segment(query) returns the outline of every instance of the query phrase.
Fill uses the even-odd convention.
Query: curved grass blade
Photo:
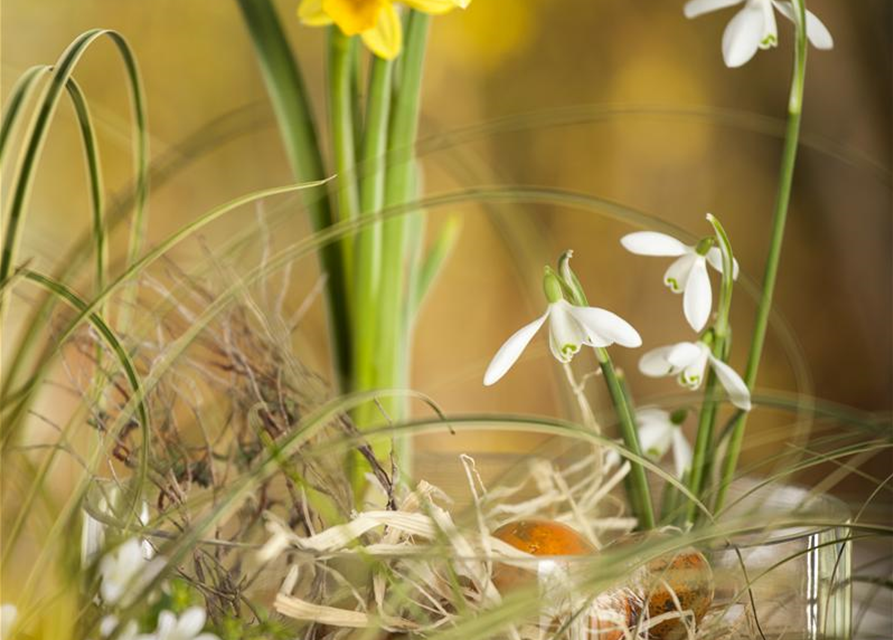
[[[138,475],[132,503],[138,504],[143,481],[148,475],[148,448],[150,430],[149,413],[144,401],[140,378],[129,356],[122,346],[114,333],[100,316],[91,312],[88,319],[109,347],[116,355],[134,393],[134,397],[140,399],[135,409],[138,415],[143,444],[140,454]],[[55,450],[46,456],[11,530],[5,537],[4,562],[14,545],[32,503],[39,490],[43,485],[56,454]],[[87,304],[65,285],[34,271],[26,271],[23,275],[27,280],[42,287],[78,311],[82,311],[87,308]],[[113,428],[112,433],[118,433]]]
[[[74,40],[60,57],[53,69],[52,77],[41,98],[39,106],[25,139],[22,156],[13,182],[2,250],[0,257],[0,283],[9,277],[13,270],[29,192],[49,127],[53,119],[62,90],[66,87],[76,66],[90,45],[102,37],[108,37],[113,41],[123,60],[129,81],[134,114],[134,122],[138,132],[135,146],[137,159],[137,203],[131,239],[131,250],[138,251],[142,236],[143,214],[147,188],[146,177],[148,162],[148,136],[146,126],[142,92],[136,60],[125,39],[119,33],[109,30],[95,29],[86,32]],[[0,296],[0,318],[2,316],[6,296]]]

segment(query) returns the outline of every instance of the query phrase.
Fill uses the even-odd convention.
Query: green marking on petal
[[[681,290],[677,281],[675,278],[667,278],[665,281],[668,286],[675,292],[679,292]]]

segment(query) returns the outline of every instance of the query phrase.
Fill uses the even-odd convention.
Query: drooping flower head
[[[775,14],[776,10],[794,23],[799,19],[795,8],[791,2],[779,0],[689,0],[684,7],[684,13],[687,18],[693,18],[703,14],[739,4],[743,1],[745,6],[734,16],[727,26],[723,36],[722,47],[724,62],[730,68],[740,67],[749,61],[759,49],[768,49],[777,46],[778,36]],[[810,42],[818,49],[829,50],[833,48],[833,38],[823,23],[813,13],[806,11],[806,34]]]
[[[389,60],[395,58],[402,48],[402,28],[399,13],[394,0],[302,0],[298,9],[298,15],[302,22],[309,26],[325,26],[335,23],[346,36],[360,35],[367,47],[378,57]],[[472,0],[401,0],[401,4],[422,12],[434,15],[444,14],[457,7],[465,9]]]
[[[549,321],[549,343],[552,354],[559,362],[568,363],[583,345],[604,348],[616,343],[628,347],[639,347],[642,343],[641,337],[631,325],[614,313],[601,308],[575,305],[566,301],[559,276],[547,266],[545,273],[543,285],[548,305],[543,315],[514,333],[500,348],[489,365],[484,377],[484,384],[488,386],[497,383],[514,364],[535,335],[547,320]]]
[[[714,356],[705,341],[683,342],[654,349],[643,355],[639,363],[639,368],[642,373],[651,377],[676,376],[681,385],[693,390],[698,389],[704,381],[708,363],[714,372],[719,382],[728,393],[730,401],[737,407],[748,412],[751,408],[750,392],[743,380],[730,366]]]
[[[664,283],[675,293],[683,293],[683,309],[686,320],[695,331],[701,331],[706,325],[712,310],[712,290],[707,268],[708,263],[721,274],[722,270],[722,254],[720,249],[713,245],[713,238],[706,238],[694,246],[687,245],[666,234],[650,231],[629,233],[621,239],[621,244],[629,251],[635,254],[647,256],[673,257],[677,258],[669,267],[664,276]],[[738,262],[733,261],[733,279],[738,277]]]

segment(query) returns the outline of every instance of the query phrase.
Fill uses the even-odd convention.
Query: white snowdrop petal
[[[832,50],[834,45],[833,38],[830,32],[817,16],[807,9],[806,31],[808,38],[812,45],[821,50]]]
[[[813,46],[822,50],[829,50],[833,48],[833,38],[828,29],[815,14],[808,10],[806,11],[806,29],[807,37]],[[787,18],[796,24],[795,10],[790,2],[773,0],[774,6]]]
[[[550,347],[553,355],[559,362],[568,363],[579,350],[581,345],[587,341],[587,336],[584,329],[571,313],[571,305],[564,300],[560,300],[550,306],[549,331],[550,337]]]
[[[688,280],[691,270],[697,260],[697,255],[691,252],[680,257],[671,264],[664,275],[664,282],[674,293],[681,293],[684,289]]]
[[[0,606],[0,638],[9,638],[18,616],[18,611],[15,605],[7,603]]]
[[[176,633],[178,637],[189,638],[190,640],[200,632],[204,626],[206,618],[206,613],[202,607],[191,607],[181,614],[176,625]]]
[[[730,401],[737,407],[745,411],[749,411],[752,407],[750,395],[750,392],[743,380],[730,366],[711,355],[709,357],[710,363],[719,381],[728,393]]]
[[[707,251],[706,258],[708,263],[719,273],[723,273],[723,264],[721,251],[718,247],[714,247]],[[733,280],[737,280],[739,273],[739,265],[737,259],[733,258]]]
[[[690,0],[684,6],[683,10],[685,17],[691,19],[710,12],[715,11],[738,4],[743,0]]]
[[[542,326],[549,314],[548,310],[544,315],[520,329],[507,340],[497,352],[487,369],[484,378],[484,385],[489,386],[497,382],[513,366],[536,333]]]
[[[674,372],[684,369],[703,357],[706,347],[703,343],[680,342],[669,347],[666,356],[667,361],[674,370]]]
[[[672,434],[669,423],[662,424],[655,422],[651,422],[638,429],[638,436],[640,448],[644,455],[652,458],[659,461],[667,452],[670,449]]]
[[[759,48],[764,34],[765,18],[761,4],[748,2],[731,20],[724,31],[722,46],[724,60],[726,65],[731,68],[740,67],[749,61],[755,54]]]
[[[705,259],[698,259],[692,267],[685,288],[683,302],[683,307],[685,318],[696,332],[702,331],[709,318],[712,310],[712,291]]]
[[[622,237],[620,242],[627,250],[635,254],[647,256],[682,256],[690,250],[687,246],[671,236],[659,232],[647,231],[641,231],[628,234]]]
[[[569,310],[571,314],[586,331],[590,342],[595,346],[603,347],[615,343],[626,347],[635,348],[641,346],[642,342],[640,335],[627,321],[612,312],[597,307],[581,307],[571,306]]]
[[[680,375],[680,381],[682,385],[692,390],[698,389],[704,381],[707,363],[710,355],[706,345],[699,343],[701,350],[700,354],[696,359],[683,369]]]
[[[641,373],[650,377],[661,377],[674,374],[677,372],[672,364],[668,361],[668,356],[673,348],[672,346],[662,346],[649,351],[640,358],[638,366]]]
[[[674,465],[677,477],[681,478],[686,470],[690,467],[693,456],[692,448],[687,440],[681,427],[674,426],[672,437],[673,441],[672,449],[673,453]]]

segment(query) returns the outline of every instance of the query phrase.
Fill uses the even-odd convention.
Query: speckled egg
[[[673,593],[680,603],[682,611],[691,611],[694,615],[695,623],[699,624],[712,603],[714,595],[714,582],[712,570],[705,556],[693,548],[686,548],[675,553],[666,555],[649,562],[647,566],[648,576],[644,585],[644,596],[648,604],[648,615],[652,618],[664,613],[676,610]],[[672,619],[660,623],[649,630],[649,637],[658,640],[680,640],[688,636],[682,620]]]
[[[633,585],[643,602],[647,602],[648,617],[652,618],[677,609],[673,596],[678,599],[682,611],[692,611],[696,625],[701,621],[712,603],[714,595],[714,581],[712,569],[705,556],[692,546],[660,556],[649,562],[638,574],[637,584]],[[654,640],[680,640],[688,637],[685,625],[680,619],[669,619],[649,629],[649,639]],[[612,546],[620,546],[642,542],[645,538],[668,539],[670,534],[652,532],[631,534],[617,540]]]

